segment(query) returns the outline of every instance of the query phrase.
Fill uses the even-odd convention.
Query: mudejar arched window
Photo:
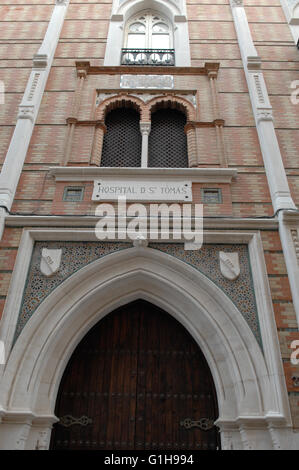
[[[176,109],[167,108],[165,109],[159,109],[152,113],[151,122],[151,131],[149,137],[149,150],[148,167],[188,168],[187,138],[184,129],[186,122],[186,117],[184,113]]]
[[[122,64],[127,65],[174,65],[173,32],[172,24],[164,15],[150,10],[146,10],[136,14],[128,20],[125,30],[124,43],[124,47],[122,50]]]
[[[111,110],[107,115],[105,121],[107,131],[105,134],[103,144],[101,164],[102,167],[140,167],[141,163],[141,135],[139,126],[140,116],[138,112],[133,108],[121,107]]]

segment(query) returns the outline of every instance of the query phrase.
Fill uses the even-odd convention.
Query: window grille
[[[101,166],[106,167],[141,167],[141,143],[142,139],[139,126],[140,116],[136,110],[129,108],[118,108],[109,112],[106,118],[105,123],[107,127],[107,131],[104,137],[103,148],[102,153]]]
[[[149,136],[149,167],[188,168],[188,160],[186,135],[184,131],[184,127],[186,122],[186,116],[181,112],[174,109],[160,109],[152,114],[151,125],[151,132]]]
[[[202,202],[205,204],[221,204],[222,202],[222,193],[221,189],[211,189],[205,188],[207,189],[202,189],[201,194],[202,192]]]

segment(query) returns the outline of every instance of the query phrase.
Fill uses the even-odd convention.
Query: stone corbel
[[[186,22],[187,20],[187,19],[186,15],[176,15],[174,16],[174,20],[175,24],[177,22]]]
[[[110,18],[110,21],[121,22],[124,20],[124,16],[121,14],[112,14]]]

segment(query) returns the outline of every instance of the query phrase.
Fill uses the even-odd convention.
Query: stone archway
[[[70,277],[46,298],[24,328],[11,353],[3,378],[1,396],[3,421],[0,429],[6,437],[10,431],[9,446],[21,441],[23,448],[47,448],[52,424],[55,420],[54,411],[59,384],[67,363],[76,346],[93,325],[116,308],[138,298],[151,302],[172,315],[189,331],[203,352],[213,376],[217,394],[219,413],[217,424],[221,428],[222,448],[272,448],[274,444],[268,424],[282,417],[275,411],[278,406],[271,390],[271,379],[262,353],[252,332],[236,307],[220,289],[202,274],[183,262],[151,248],[138,247],[111,254],[90,264]],[[3,439],[3,448],[9,444]]]

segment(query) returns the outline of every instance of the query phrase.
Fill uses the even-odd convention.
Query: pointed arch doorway
[[[105,317],[91,329],[76,348],[67,366],[61,382],[57,398],[55,414],[61,421],[54,425],[50,448],[56,450],[156,450],[190,450],[215,449],[220,447],[218,431],[212,424],[218,417],[218,409],[214,383],[207,363],[198,345],[182,325],[169,314],[152,304],[143,300],[138,300],[119,308]]]

